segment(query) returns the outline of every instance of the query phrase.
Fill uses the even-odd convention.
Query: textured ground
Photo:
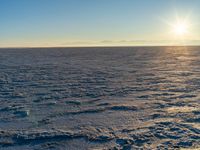
[[[67,149],[71,150],[82,149],[114,149],[112,150],[122,149],[126,150],[131,149],[142,150],[159,149],[188,149],[197,148],[200,144],[200,47],[136,47],[134,48],[129,47],[125,48],[70,48],[38,49],[0,49],[0,149],[6,150],[39,149]]]

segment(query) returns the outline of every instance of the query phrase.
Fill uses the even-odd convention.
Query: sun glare
[[[176,35],[181,36],[185,35],[188,31],[188,27],[186,23],[182,22],[180,22],[174,25],[173,26],[173,31]]]
[[[177,12],[174,20],[164,20],[164,21],[169,27],[169,37],[174,38],[174,40],[185,40],[191,38],[191,36],[193,36],[192,32],[191,34],[192,29],[191,29],[192,27],[190,15],[190,13],[187,13],[189,14],[184,16],[180,17]]]

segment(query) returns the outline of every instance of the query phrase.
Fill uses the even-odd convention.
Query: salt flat
[[[38,48],[16,49],[0,49],[0,149],[66,149],[72,150],[79,149],[122,149],[126,150],[131,149],[143,149],[147,150],[154,149],[197,149],[200,144],[200,52],[200,47],[103,47],[99,48]]]

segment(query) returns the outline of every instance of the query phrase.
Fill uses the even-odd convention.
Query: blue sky
[[[118,0],[0,0],[0,47],[46,46],[80,46],[111,45],[135,45],[168,44],[174,41],[181,41],[174,38],[174,35],[170,33],[170,27],[168,23],[174,24],[177,14],[180,18],[184,18],[189,15],[188,20],[192,25],[190,28],[190,36],[184,37],[184,42],[188,44],[198,44],[200,30],[199,26],[200,16],[200,0]]]

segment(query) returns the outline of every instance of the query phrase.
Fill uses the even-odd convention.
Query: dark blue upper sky
[[[191,35],[186,38],[189,41],[193,40],[198,41],[199,37],[198,33],[200,29],[198,26],[200,18],[200,0],[0,0],[0,47],[21,46],[60,46],[95,45],[129,45],[150,43],[154,43],[154,41],[167,41],[171,40],[170,27],[168,24],[172,24],[176,22],[176,15],[183,19],[188,16],[188,22],[193,25],[190,28]]]

